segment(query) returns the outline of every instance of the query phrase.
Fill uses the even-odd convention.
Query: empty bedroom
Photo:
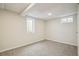
[[[78,31],[79,33],[79,4],[77,3],[0,3],[0,56],[78,56],[78,47],[79,35]]]

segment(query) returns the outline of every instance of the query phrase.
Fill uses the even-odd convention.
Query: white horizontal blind
[[[32,32],[32,34],[35,30],[35,20],[32,18],[28,18],[30,17],[26,18],[26,20],[27,32]]]
[[[71,17],[66,17],[61,19],[61,23],[73,23],[73,16],[69,16]]]

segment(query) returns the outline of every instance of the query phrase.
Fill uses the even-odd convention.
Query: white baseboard
[[[0,53],[6,51],[10,50],[21,47],[29,45],[40,41],[45,40],[49,40],[51,39],[39,39],[41,40],[37,40],[33,42],[31,42],[26,44],[26,43],[21,45],[9,48],[2,50],[0,50]],[[56,40],[50,40],[52,41],[53,41],[66,44],[76,46],[78,45],[69,44],[65,42],[55,41]]]
[[[78,46],[76,44],[66,43],[68,42],[63,42],[55,40],[47,39],[48,40],[49,40],[61,43],[70,45],[74,46]]]
[[[5,49],[1,50],[0,49],[0,53],[3,52],[14,49],[25,46],[38,42],[43,40],[45,39],[39,39],[41,40],[37,40],[33,42],[27,43],[17,46]]]

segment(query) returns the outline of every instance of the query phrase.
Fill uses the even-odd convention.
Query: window
[[[73,22],[73,17],[69,17],[68,20],[68,22]]]
[[[34,32],[35,30],[34,31],[35,27],[35,24],[33,23],[35,23],[33,18],[27,18],[26,20],[27,32]]]
[[[69,17],[68,17],[61,19],[61,23],[73,23],[73,17],[71,16]]]

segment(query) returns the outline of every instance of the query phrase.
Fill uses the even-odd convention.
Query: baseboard
[[[67,44],[67,45],[78,46],[76,45],[65,42],[58,41],[49,39],[46,40],[49,40],[54,41],[60,43]]]
[[[40,41],[43,41],[45,39],[40,39],[42,40],[39,40],[32,42],[25,44],[20,45],[15,47],[8,48],[3,50],[0,50],[0,53],[7,51],[18,48],[25,46],[26,46],[36,43]]]
[[[25,46],[28,46],[36,43],[40,41],[47,40],[51,40],[49,39],[42,39],[40,40],[39,40],[32,42],[25,44],[23,44],[19,46],[9,48],[2,50],[0,50],[0,53],[10,50],[18,48]],[[65,44],[69,45],[73,45],[72,44],[64,43],[66,42],[61,42],[53,40],[50,41],[55,41],[56,42]],[[72,46],[76,46],[78,45],[74,45]]]

